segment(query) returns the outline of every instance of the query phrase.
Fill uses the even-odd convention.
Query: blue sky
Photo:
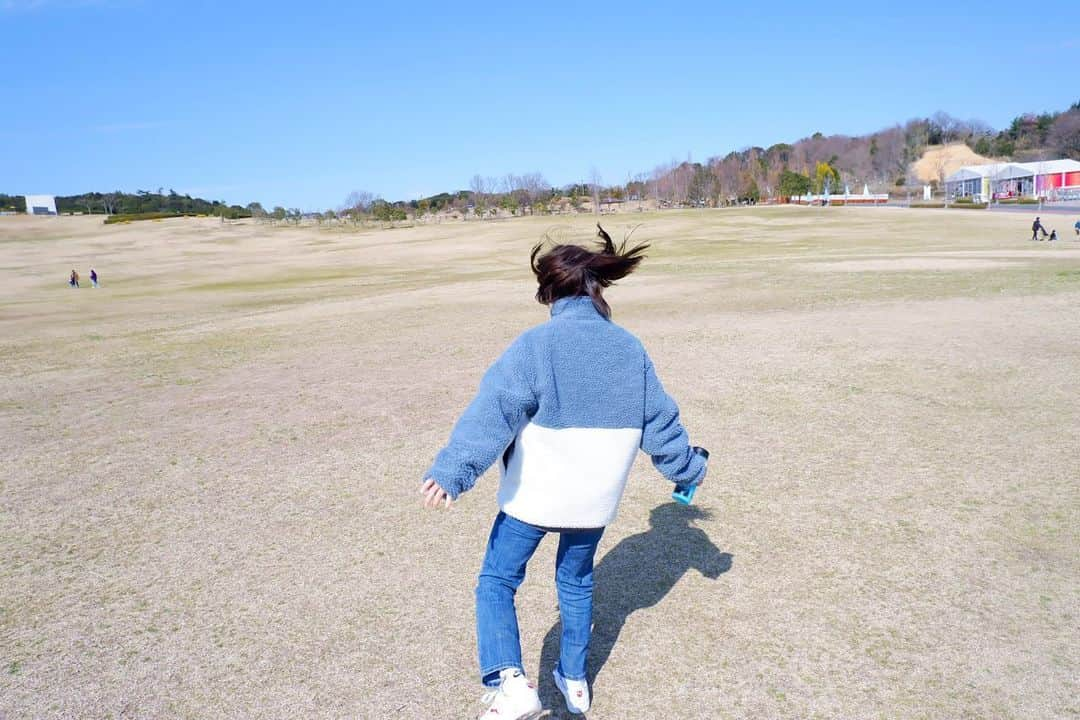
[[[747,146],[797,140],[814,132],[860,134],[940,110],[1001,128],[1020,112],[1062,110],[1080,99],[1080,3],[953,3],[825,2],[697,3],[338,3],[156,2],[132,0],[0,0],[0,66],[6,70],[0,101],[0,192],[72,194],[92,190],[174,189],[209,198],[315,210],[339,206],[351,190],[367,190],[388,199],[408,199],[469,186],[470,177],[541,172],[554,185],[587,181],[594,167],[608,184],[673,160],[701,160]]]

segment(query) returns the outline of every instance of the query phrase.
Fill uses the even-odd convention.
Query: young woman
[[[600,227],[601,247],[595,251],[572,245],[558,245],[541,255],[541,244],[532,249],[531,266],[538,280],[537,301],[550,306],[550,320],[521,334],[485,374],[476,397],[464,411],[420,487],[426,508],[449,507],[497,460],[502,476],[498,496],[500,511],[494,520],[476,590],[478,644],[481,680],[488,689],[486,718],[531,718],[542,710],[535,686],[524,673],[514,598],[530,559],[546,533],[557,533],[556,582],[562,626],[560,659],[552,675],[571,712],[585,712],[590,706],[586,661],[591,634],[594,554],[605,527],[615,519],[628,475],[639,448],[649,454],[660,473],[678,484],[696,485],[705,478],[705,460],[692,450],[676,404],[665,392],[639,339],[612,322],[603,290],[635,270],[648,246],[617,247]]]

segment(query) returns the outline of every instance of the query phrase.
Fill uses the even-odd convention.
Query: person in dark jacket
[[[1047,233],[1045,229],[1042,225],[1039,217],[1036,217],[1032,225],[1032,240],[1038,240],[1038,234],[1041,230],[1043,238],[1047,237]]]

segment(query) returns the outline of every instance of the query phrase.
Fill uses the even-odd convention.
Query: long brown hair
[[[558,244],[540,256],[543,243],[537,244],[532,250],[530,264],[539,284],[536,297],[541,304],[549,305],[564,297],[589,296],[598,311],[606,317],[610,317],[612,311],[602,295],[603,289],[633,272],[644,257],[649,244],[640,244],[627,250],[628,237],[617,249],[606,231],[597,223],[601,247],[597,252],[575,245]]]

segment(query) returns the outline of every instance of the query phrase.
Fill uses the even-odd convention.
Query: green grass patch
[[[107,225],[110,224],[127,223],[135,221],[156,220],[179,217],[196,217],[195,213],[163,212],[148,212],[144,213],[116,214],[106,217],[103,222]]]
[[[287,275],[239,279],[206,283],[195,286],[191,289],[198,291],[219,292],[244,291],[248,292],[285,289],[338,281],[354,281],[363,276],[363,271],[356,269],[333,269],[291,273]]]

